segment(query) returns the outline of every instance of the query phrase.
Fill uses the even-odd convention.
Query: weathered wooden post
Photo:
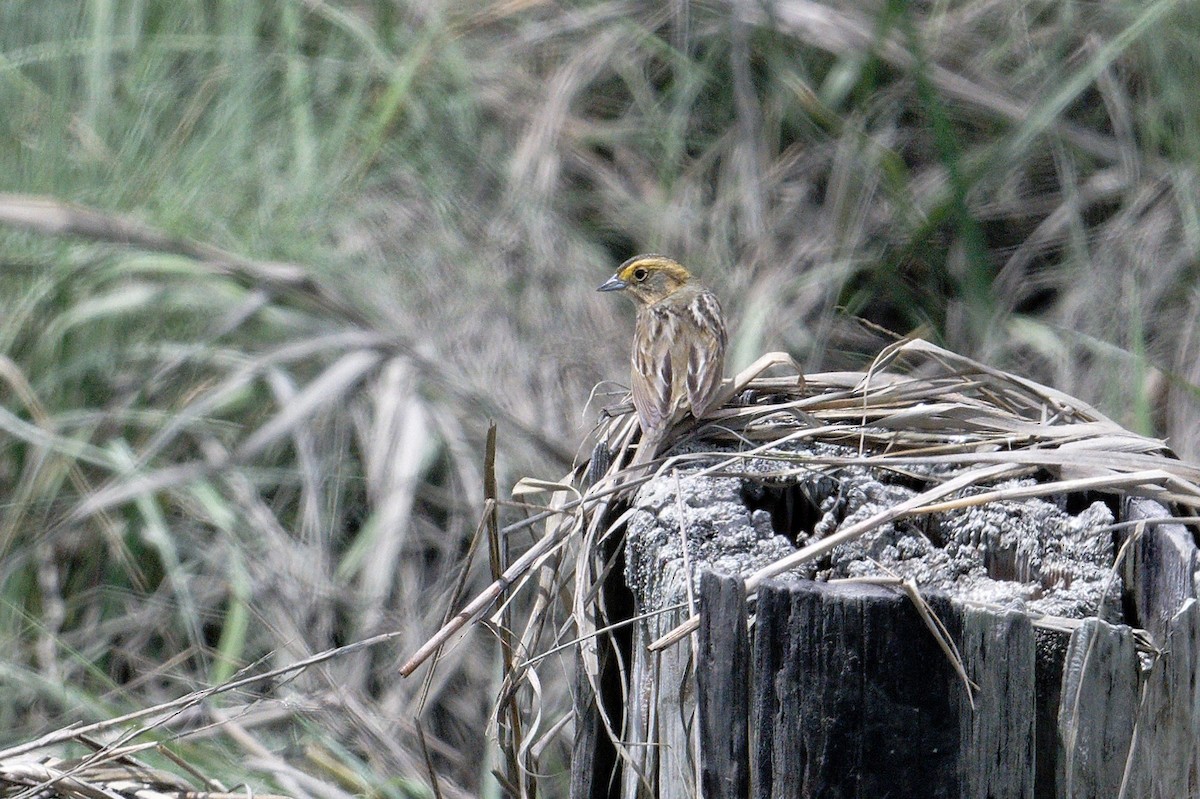
[[[658,655],[644,647],[687,615],[680,607],[634,625],[625,734],[628,760],[611,758],[623,775],[575,796],[702,797],[1174,797],[1198,795],[1200,768],[1200,617],[1195,598],[1196,547],[1186,527],[1152,521],[1167,514],[1158,504],[1134,498],[1124,503],[1123,521],[1145,523],[1124,528],[1105,543],[1111,554],[1125,548],[1123,602],[1109,610],[1110,621],[1092,617],[1042,627],[1039,615],[1017,608],[985,607],[943,592],[926,597],[973,685],[970,692],[910,597],[887,586],[790,578],[764,582],[750,604],[741,577],[720,574],[720,564],[746,563],[730,554],[728,529],[742,528],[740,558],[759,563],[781,543],[761,511],[734,508],[740,489],[725,478],[682,497],[650,494],[643,507],[658,516],[630,523],[626,567],[639,613],[687,604],[684,544],[662,533],[684,513],[692,568],[702,573],[693,599],[701,611],[693,666],[689,640]],[[1058,572],[1044,589],[1047,597],[1074,578]],[[994,569],[1010,569],[1001,551],[990,556]],[[664,484],[686,486],[691,478],[669,477]]]
[[[1192,517],[1200,503],[1200,466],[1179,461],[1163,443],[1129,432],[1078,400],[917,340],[888,347],[868,372],[808,375],[804,384],[772,377],[680,443],[650,482],[624,481],[619,473],[602,490],[608,512],[597,528],[619,527],[594,556],[604,582],[588,589],[609,609],[590,672],[578,682],[573,798],[672,799],[676,797],[1014,797],[1046,799],[1200,796],[1200,613],[1196,598],[1198,558],[1194,531],[1172,517]]]
[[[807,582],[795,585],[773,583],[760,590],[754,645],[753,727],[756,738],[756,796],[914,796],[941,797],[978,796],[1033,797],[1034,780],[1035,636],[1028,617],[1013,611],[997,613],[958,606],[946,599],[933,599],[931,607],[958,645],[964,668],[975,684],[974,700],[907,597],[877,586]],[[722,717],[721,710],[701,708],[700,719]]]

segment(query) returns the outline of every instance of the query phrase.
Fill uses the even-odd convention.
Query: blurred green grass
[[[499,419],[501,480],[562,474],[599,408],[584,406],[596,382],[624,380],[630,310],[592,292],[617,262],[638,251],[663,250],[687,262],[721,293],[733,324],[733,368],[770,349],[788,349],[811,370],[863,363],[883,340],[854,316],[902,333],[918,330],[967,354],[1073,392],[1139,432],[1165,436],[1188,458],[1199,453],[1196,342],[1200,103],[1194,90],[1200,11],[1190,3],[902,2],[732,4],[542,3],[269,2],[250,4],[125,0],[0,3],[0,191],[74,202],[236,255],[225,263],[98,240],[0,226],[0,473],[8,490],[0,512],[0,638],[4,644],[0,745],[164,700],[263,659],[275,665],[389,629],[406,631],[398,646],[351,655],[258,695],[222,699],[274,759],[249,768],[246,736],[190,736],[186,757],[236,780],[313,796],[312,774],[330,791],[417,795],[425,766],[413,732],[422,686],[395,678],[395,664],[434,628],[482,504],[481,442],[489,418]],[[447,795],[474,795],[485,778],[486,722],[498,675],[491,644],[477,635],[447,655],[421,711]],[[263,280],[272,261],[300,265],[314,285]],[[556,738],[543,756],[561,769],[568,743]],[[154,731],[166,738],[203,721],[200,715]]]

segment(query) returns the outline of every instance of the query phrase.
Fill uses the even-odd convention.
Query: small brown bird
[[[610,279],[599,287],[598,291],[624,291],[636,303],[636,321],[632,352],[631,392],[643,434],[635,464],[650,460],[667,432],[689,410],[697,420],[710,410],[719,393],[722,380],[727,333],[722,311],[716,296],[698,281],[679,263],[662,255],[644,254],[628,259]]]

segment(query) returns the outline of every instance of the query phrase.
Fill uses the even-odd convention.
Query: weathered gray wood
[[[1035,676],[1035,799],[1057,799],[1058,748],[1059,734],[1058,723],[1062,689],[1062,678],[1070,637],[1059,632],[1040,629],[1035,631],[1036,653]]]
[[[1132,554],[1127,563],[1126,584],[1131,592],[1139,626],[1149,631],[1157,642],[1164,640],[1171,621],[1186,599],[1196,597],[1194,578],[1197,568],[1197,549],[1190,531],[1181,524],[1149,524],[1132,545]],[[1168,511],[1158,502],[1133,496],[1126,501],[1125,518],[1129,521],[1170,517]]]
[[[654,665],[655,659],[645,648],[654,638],[643,622],[634,624],[632,658],[625,710],[626,714],[622,738],[627,754],[623,769],[621,795],[622,799],[636,799],[654,796],[652,780],[657,767],[657,742],[653,737],[653,711],[655,699],[654,692],[656,683]]]
[[[573,696],[574,736],[572,750],[572,767],[570,793],[571,799],[598,799],[603,796],[601,787],[604,756],[602,752],[608,743],[605,738],[598,706],[598,698],[586,675],[581,656],[577,652]]]
[[[627,725],[621,736],[631,759],[622,761],[621,795],[627,799],[649,795],[657,797],[695,797],[699,791],[698,722],[696,711],[696,680],[691,638],[656,654],[645,647],[692,614],[679,607],[692,601],[695,576],[719,563],[719,570],[747,574],[795,550],[791,542],[773,532],[768,514],[751,512],[745,505],[742,482],[736,478],[704,476],[675,472],[639,490],[626,526],[624,575],[634,601],[634,614],[644,617],[630,626],[633,636],[626,707]]]
[[[749,716],[749,642],[744,581],[739,578],[721,575],[708,571],[701,576],[699,600],[701,609],[696,670],[702,796],[706,799],[743,799],[750,794],[748,724]]]
[[[699,596],[703,608],[694,673],[689,640],[658,655],[645,646],[684,618],[686,611],[670,610],[633,624],[622,739],[633,762],[620,761],[616,782],[597,778],[572,796],[673,799],[686,796],[825,797],[1150,797],[1200,796],[1200,605],[1185,600],[1195,595],[1196,548],[1187,527],[1150,524],[1130,547],[1124,607],[1130,624],[1148,629],[1163,650],[1139,695],[1139,657],[1130,628],[1089,619],[1072,637],[1033,628],[1026,614],[966,608],[946,598],[928,597],[960,651],[968,675],[978,686],[973,710],[953,668],[907,597],[887,588],[857,584],[769,582],[759,588],[752,642],[746,650],[745,604],[739,580],[703,576]],[[687,561],[678,553],[690,549],[692,569],[707,569],[712,555],[749,538],[733,536],[720,546],[705,535],[732,515],[661,494],[651,496],[654,524],[630,525],[628,572],[638,614],[675,605],[687,597]],[[1155,503],[1128,502],[1127,519],[1160,517],[1167,512]],[[602,736],[584,705],[584,738]]]
[[[955,636],[966,672],[977,686],[972,709],[965,692],[959,692],[958,708],[961,740],[961,797],[1033,797],[1035,784],[1035,639],[1032,625],[1027,615],[1013,611],[1000,613],[955,605],[961,629]]]
[[[1132,546],[1131,577],[1127,578],[1139,624],[1150,632],[1161,651],[1147,674],[1136,718],[1136,736],[1123,796],[1163,798],[1200,795],[1200,781],[1197,749],[1200,738],[1200,634],[1200,606],[1196,604],[1195,576],[1197,568],[1197,550],[1191,532],[1181,524],[1159,524],[1146,527]],[[1129,520],[1165,518],[1170,514],[1157,502],[1133,497],[1127,502],[1126,515]]]
[[[573,701],[575,732],[572,750],[570,799],[608,799],[619,782],[621,767],[608,725],[619,733],[625,713],[627,694],[625,683],[631,632],[627,626],[620,626],[613,630],[596,636],[587,644],[594,648],[597,674],[590,679],[581,649],[577,650]],[[633,600],[621,574],[623,549],[618,541],[610,539],[601,543],[598,555],[604,562],[615,561],[615,567],[601,584],[598,604],[609,615],[596,620],[597,626],[604,626],[613,618],[627,618],[633,614]]]
[[[633,763],[626,761],[621,796],[625,799],[683,799],[695,796],[696,766],[694,745],[696,704],[692,667],[692,648],[688,640],[661,652],[649,652],[648,644],[686,619],[686,611],[676,610],[655,615],[634,626],[631,680],[627,708],[629,714],[623,740]],[[679,578],[675,575],[665,574],[663,580],[669,582]]]
[[[755,799],[767,799],[778,794],[776,790],[775,749],[776,716],[780,706],[785,706],[790,693],[786,684],[782,685],[776,680],[789,649],[791,598],[789,592],[769,581],[757,593],[755,632],[752,647],[752,671],[754,678],[751,695],[751,737],[754,756],[750,766]],[[778,776],[782,780],[786,779],[786,772]]]
[[[756,797],[996,796],[1033,797],[1033,635],[1029,620],[1016,613],[1002,614],[963,610],[944,599],[932,598],[935,611],[958,641],[968,672],[981,688],[972,712],[962,683],[908,598],[882,587],[805,582],[791,585],[769,583],[760,588],[755,644],[754,731],[756,739]]]
[[[1131,628],[1123,625],[1111,625],[1097,618],[1086,620],[1071,636],[1062,679],[1061,703],[1059,709],[1059,739],[1056,795],[1064,799],[1086,799],[1090,797],[1118,797],[1131,746],[1138,698],[1138,662]]]
[[[1137,711],[1136,738],[1129,771],[1128,787],[1123,796],[1153,799],[1200,796],[1200,679],[1197,674],[1200,663],[1200,606],[1195,599],[1189,599],[1168,626],[1162,653],[1152,666],[1144,688],[1144,699]]]
[[[692,647],[689,641],[654,654],[656,679],[654,711],[655,731],[651,742],[657,744],[658,761],[657,777],[657,799],[695,799],[698,764],[695,753],[697,736],[696,701]],[[658,637],[686,620],[688,614],[685,610],[660,615]]]

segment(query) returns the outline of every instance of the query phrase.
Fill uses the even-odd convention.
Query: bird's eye
[[[634,271],[633,276],[636,281],[641,281],[645,280],[648,274],[647,270],[643,268],[639,268]]]

